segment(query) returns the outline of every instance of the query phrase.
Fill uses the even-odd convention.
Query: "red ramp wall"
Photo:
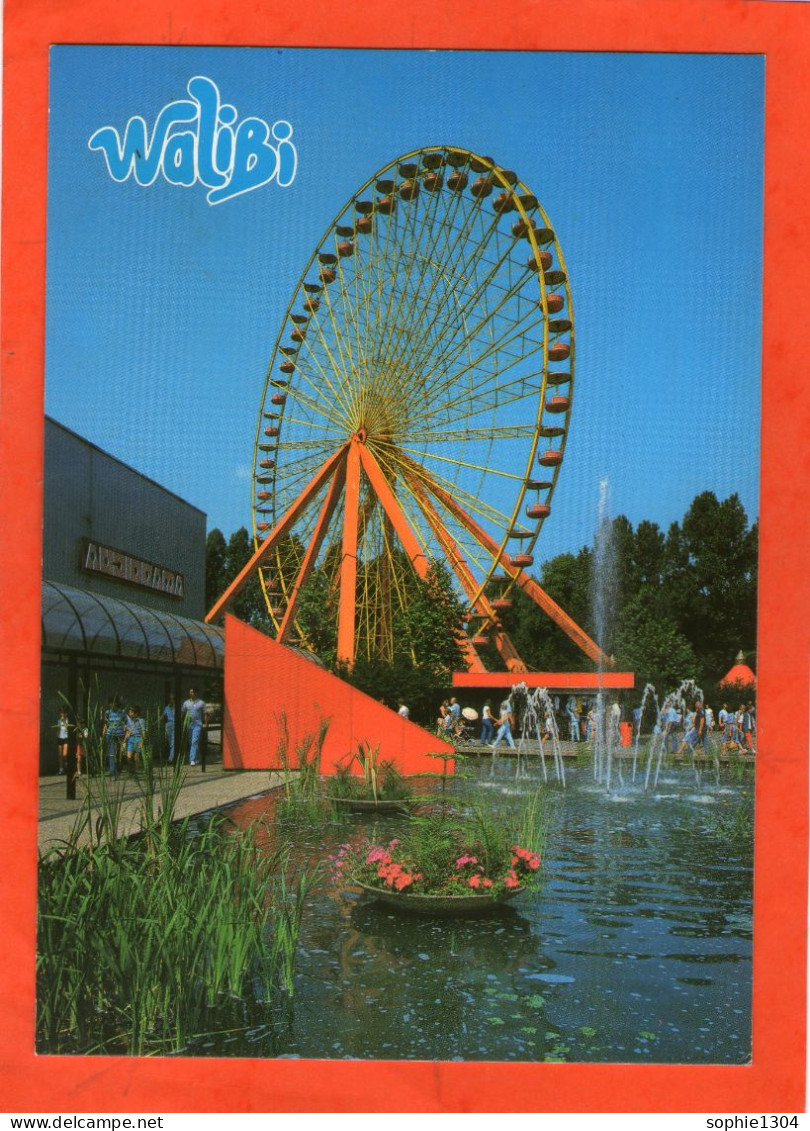
[[[305,736],[317,734],[322,718],[331,720],[323,750],[322,772],[334,773],[334,764],[356,749],[360,741],[380,746],[380,757],[394,762],[402,773],[439,772],[443,763],[427,756],[431,752],[452,753],[452,747],[307,659],[229,615],[225,618],[225,655],[223,737],[223,761],[225,769],[270,769],[279,767],[278,748],[281,735],[281,714],[285,714],[291,756]]]

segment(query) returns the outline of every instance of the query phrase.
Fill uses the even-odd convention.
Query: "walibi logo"
[[[150,186],[160,174],[171,184],[187,187],[199,182],[209,188],[207,199],[212,206],[275,181],[280,187],[288,187],[294,180],[297,168],[297,153],[291,138],[294,130],[288,121],[276,121],[272,128],[261,118],[246,117],[237,125],[237,111],[234,106],[221,102],[219,89],[212,80],[203,76],[194,76],[186,86],[192,100],[177,100],[166,105],[159,113],[149,138],[145,120],[137,115],[126,123],[123,139],[114,127],[106,126],[97,130],[88,141],[89,149],[103,152],[111,178],[121,183],[132,176],[139,185]]]

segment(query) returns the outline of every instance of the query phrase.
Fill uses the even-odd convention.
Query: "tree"
[[[530,668],[537,670],[590,670],[592,663],[552,619],[517,586],[511,591],[512,608],[502,613],[502,623],[522,658]],[[584,547],[576,555],[569,553],[560,554],[544,563],[539,581],[545,591],[582,629],[590,634],[592,630],[591,584],[593,555],[589,547]],[[498,666],[497,655],[488,655],[487,659],[494,667]]]
[[[666,541],[663,592],[671,618],[678,624],[702,663],[702,679],[715,681],[722,676],[739,649],[753,650],[755,645],[758,524],[749,529],[745,511],[736,493],[720,503],[713,492],[704,492],[694,499],[680,527],[673,523]]]
[[[228,583],[227,570],[227,550],[224,536],[218,528],[214,528],[209,533],[206,540],[205,582],[205,601],[206,609],[210,609],[226,588]]]
[[[226,544],[223,533],[216,527],[209,533],[206,542],[206,604],[209,609],[237,576],[253,555],[254,550],[247,530],[244,526],[232,533]],[[267,632],[271,624],[259,579],[255,575],[233,601],[231,611],[244,622]]]
[[[655,594],[642,589],[626,604],[616,638],[616,652],[617,668],[635,672],[637,689],[651,682],[659,692],[659,699],[678,686],[684,678],[697,678],[699,664],[690,643],[672,621],[660,612]]]

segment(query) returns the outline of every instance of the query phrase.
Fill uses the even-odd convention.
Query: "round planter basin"
[[[327,795],[330,803],[338,807],[352,811],[389,813],[402,812],[408,809],[413,802],[413,798],[391,799],[381,799],[377,800],[347,797],[340,798]]]
[[[402,893],[371,886],[357,882],[358,886],[367,894],[406,913],[447,917],[458,916],[477,916],[489,914],[525,889],[521,886],[508,890],[498,895],[435,895]]]

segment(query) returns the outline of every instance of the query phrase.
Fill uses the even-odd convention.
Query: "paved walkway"
[[[176,815],[179,819],[263,793],[281,784],[281,774],[266,771],[225,771],[215,751],[210,751],[215,757],[209,758],[205,772],[199,767],[185,767],[185,776],[176,807]],[[39,807],[38,846],[41,851],[65,841],[72,829],[86,797],[86,777],[78,778],[75,800],[66,800],[66,780],[64,776],[49,775],[39,779]],[[137,781],[122,775],[119,787],[123,794],[121,829],[123,835],[130,835],[140,829],[139,813],[141,796]]]

